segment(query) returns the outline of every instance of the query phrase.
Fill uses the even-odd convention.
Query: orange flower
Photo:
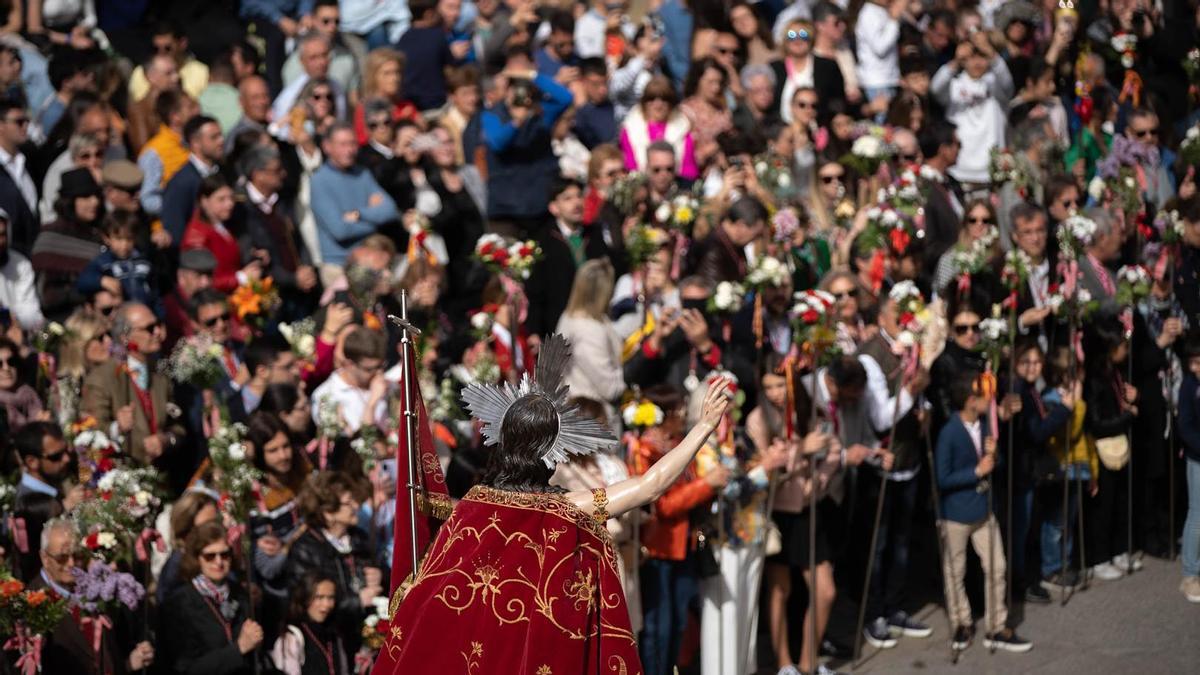
[[[239,319],[243,319],[248,315],[260,313],[262,296],[249,286],[239,286],[230,297],[230,301],[233,305]]]
[[[363,323],[365,327],[371,330],[379,330],[383,327],[379,318],[373,312],[364,312],[363,317]]]
[[[25,602],[30,607],[36,607],[50,599],[45,590],[32,590],[25,593]]]
[[[9,598],[22,592],[24,585],[20,580],[14,579],[9,579],[0,582],[0,597]]]
[[[264,296],[272,292],[273,288],[273,279],[270,277],[266,277],[259,282],[257,291]]]

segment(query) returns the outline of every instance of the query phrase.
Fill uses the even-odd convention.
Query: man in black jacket
[[[535,344],[540,336],[554,332],[561,314],[565,310],[577,269],[586,260],[601,258],[607,255],[607,248],[602,237],[592,229],[583,227],[583,185],[572,179],[560,176],[552,182],[549,196],[549,209],[556,222],[553,226],[545,229],[538,241],[543,256],[533,267],[531,275],[525,287],[529,302],[528,317],[526,323],[530,338]]]
[[[934,119],[922,132],[919,138],[920,149],[925,158],[924,173],[933,177],[928,179],[929,195],[925,208],[926,274],[932,278],[940,258],[958,239],[963,209],[963,196],[959,182],[947,173],[948,168],[957,162],[960,146],[954,125],[943,120]]]
[[[9,100],[0,100],[0,207],[8,213],[9,231],[9,240],[11,248],[25,255],[29,255],[40,225],[37,208],[38,202],[37,189],[28,169],[27,155],[21,150],[28,142],[29,116],[19,103]]]

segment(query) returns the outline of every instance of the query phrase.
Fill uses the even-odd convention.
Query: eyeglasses
[[[98,159],[103,156],[98,152],[85,152],[78,155],[76,159],[83,161]]]
[[[902,162],[913,163],[917,161],[917,154],[913,153],[909,154],[900,153],[897,156]]]
[[[1062,208],[1076,208],[1079,202],[1077,198],[1075,199],[1064,199],[1059,202]]]
[[[1136,137],[1141,138],[1152,136],[1157,136],[1159,132],[1159,128],[1155,127],[1150,129],[1134,130],[1133,132]]]
[[[648,170],[649,172],[654,174],[665,173],[674,173],[674,166],[661,166],[659,167],[650,167]]]
[[[9,357],[0,359],[0,369],[11,368],[15,370],[17,366],[17,362],[14,356],[9,356]]]
[[[152,333],[160,327],[161,323],[157,320],[153,322],[140,327],[134,328],[134,330],[142,330],[148,333]]]
[[[78,558],[76,552],[72,551],[68,551],[60,554],[51,554],[47,553],[45,554],[50,560],[54,561],[57,565],[62,566],[66,565],[68,561],[74,561]]]
[[[43,461],[56,462],[62,461],[67,452],[66,450],[60,450],[61,451],[42,456]]]
[[[791,30],[787,31],[786,36],[788,41],[802,41],[806,42],[810,40],[810,32],[806,29],[801,29],[797,30]]]
[[[844,174],[840,174],[838,175],[821,175],[820,177],[823,183],[827,184],[831,184],[837,182],[839,183],[843,181],[844,177]]]
[[[729,47],[715,46],[714,49],[718,54],[724,55],[728,55],[732,54],[736,52],[736,47]]]
[[[324,100],[328,101],[333,99],[332,93],[322,92],[314,92],[309,95],[310,99],[319,101]]]
[[[816,101],[801,100],[797,100],[793,102],[793,108],[806,109],[816,109]]]
[[[831,293],[837,301],[852,299],[854,296],[854,291],[832,292]]]
[[[386,127],[390,126],[390,121],[384,120],[375,120],[367,123],[367,127],[373,130],[379,128]]]
[[[954,325],[954,330],[956,335],[962,336],[970,333],[974,333],[978,334],[979,330],[979,326],[978,322],[973,324],[958,324]]]
[[[229,323],[230,315],[229,311],[222,314],[214,316],[203,321],[203,325],[210,328],[216,326],[218,322]]]
[[[208,552],[202,552],[199,557],[204,561],[210,563],[217,561],[218,559],[222,561],[228,561],[232,560],[232,555],[231,550],[227,549],[222,551]]]
[[[992,220],[989,216],[980,217],[970,216],[965,219],[966,224],[992,224]]]

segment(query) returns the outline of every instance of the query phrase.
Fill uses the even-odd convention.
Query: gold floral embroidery
[[[466,664],[468,673],[474,673],[475,669],[479,667],[483,654],[483,647],[481,642],[473,641],[469,652],[460,652]]]
[[[628,671],[627,665],[624,659],[618,655],[614,655],[609,658],[609,671],[617,673],[619,675],[627,675]]]
[[[535,675],[553,675],[551,668],[548,665],[544,664],[538,668]]]
[[[558,551],[559,539],[571,529],[567,524],[559,528],[543,527],[540,542],[524,532],[506,532],[499,512],[490,514],[486,527],[464,526],[456,512],[443,527],[429,557],[421,567],[413,586],[444,578],[435,598],[460,615],[477,602],[482,602],[502,625],[529,622],[531,617],[526,600],[505,591],[508,586],[529,588],[534,612],[541,615],[571,639],[584,640],[600,636],[625,640],[632,644],[637,640],[627,627],[620,627],[604,620],[582,627],[564,625],[556,615],[556,605],[569,601],[577,612],[586,607],[589,614],[599,606],[601,615],[616,616],[614,610],[623,604],[623,590],[618,586],[613,590],[599,589],[597,576],[603,568],[616,578],[616,555],[607,529],[559,495],[509,492],[476,485],[463,500],[524,510],[535,510],[568,521],[596,538],[595,543],[585,536],[576,543],[577,551],[563,553],[547,570],[547,553]],[[489,534],[498,537],[501,549],[519,545],[533,552],[537,562],[534,569],[501,570],[488,560],[446,559],[456,542],[463,539],[481,540]],[[601,569],[576,570],[572,578],[569,565],[579,563],[580,553],[596,557]],[[559,579],[561,586],[551,587]]]

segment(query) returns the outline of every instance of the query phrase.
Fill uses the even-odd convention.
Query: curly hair
[[[357,480],[341,472],[323,471],[310,477],[300,492],[297,503],[300,514],[309,527],[319,528],[325,524],[326,514],[336,512],[341,508],[341,497],[347,493],[360,502],[368,497],[368,487],[364,480]]]
[[[190,581],[200,573],[200,555],[204,548],[214,543],[226,541],[227,533],[225,528],[220,522],[210,521],[198,526],[189,533],[185,541],[179,570],[180,578],[185,581]]]

